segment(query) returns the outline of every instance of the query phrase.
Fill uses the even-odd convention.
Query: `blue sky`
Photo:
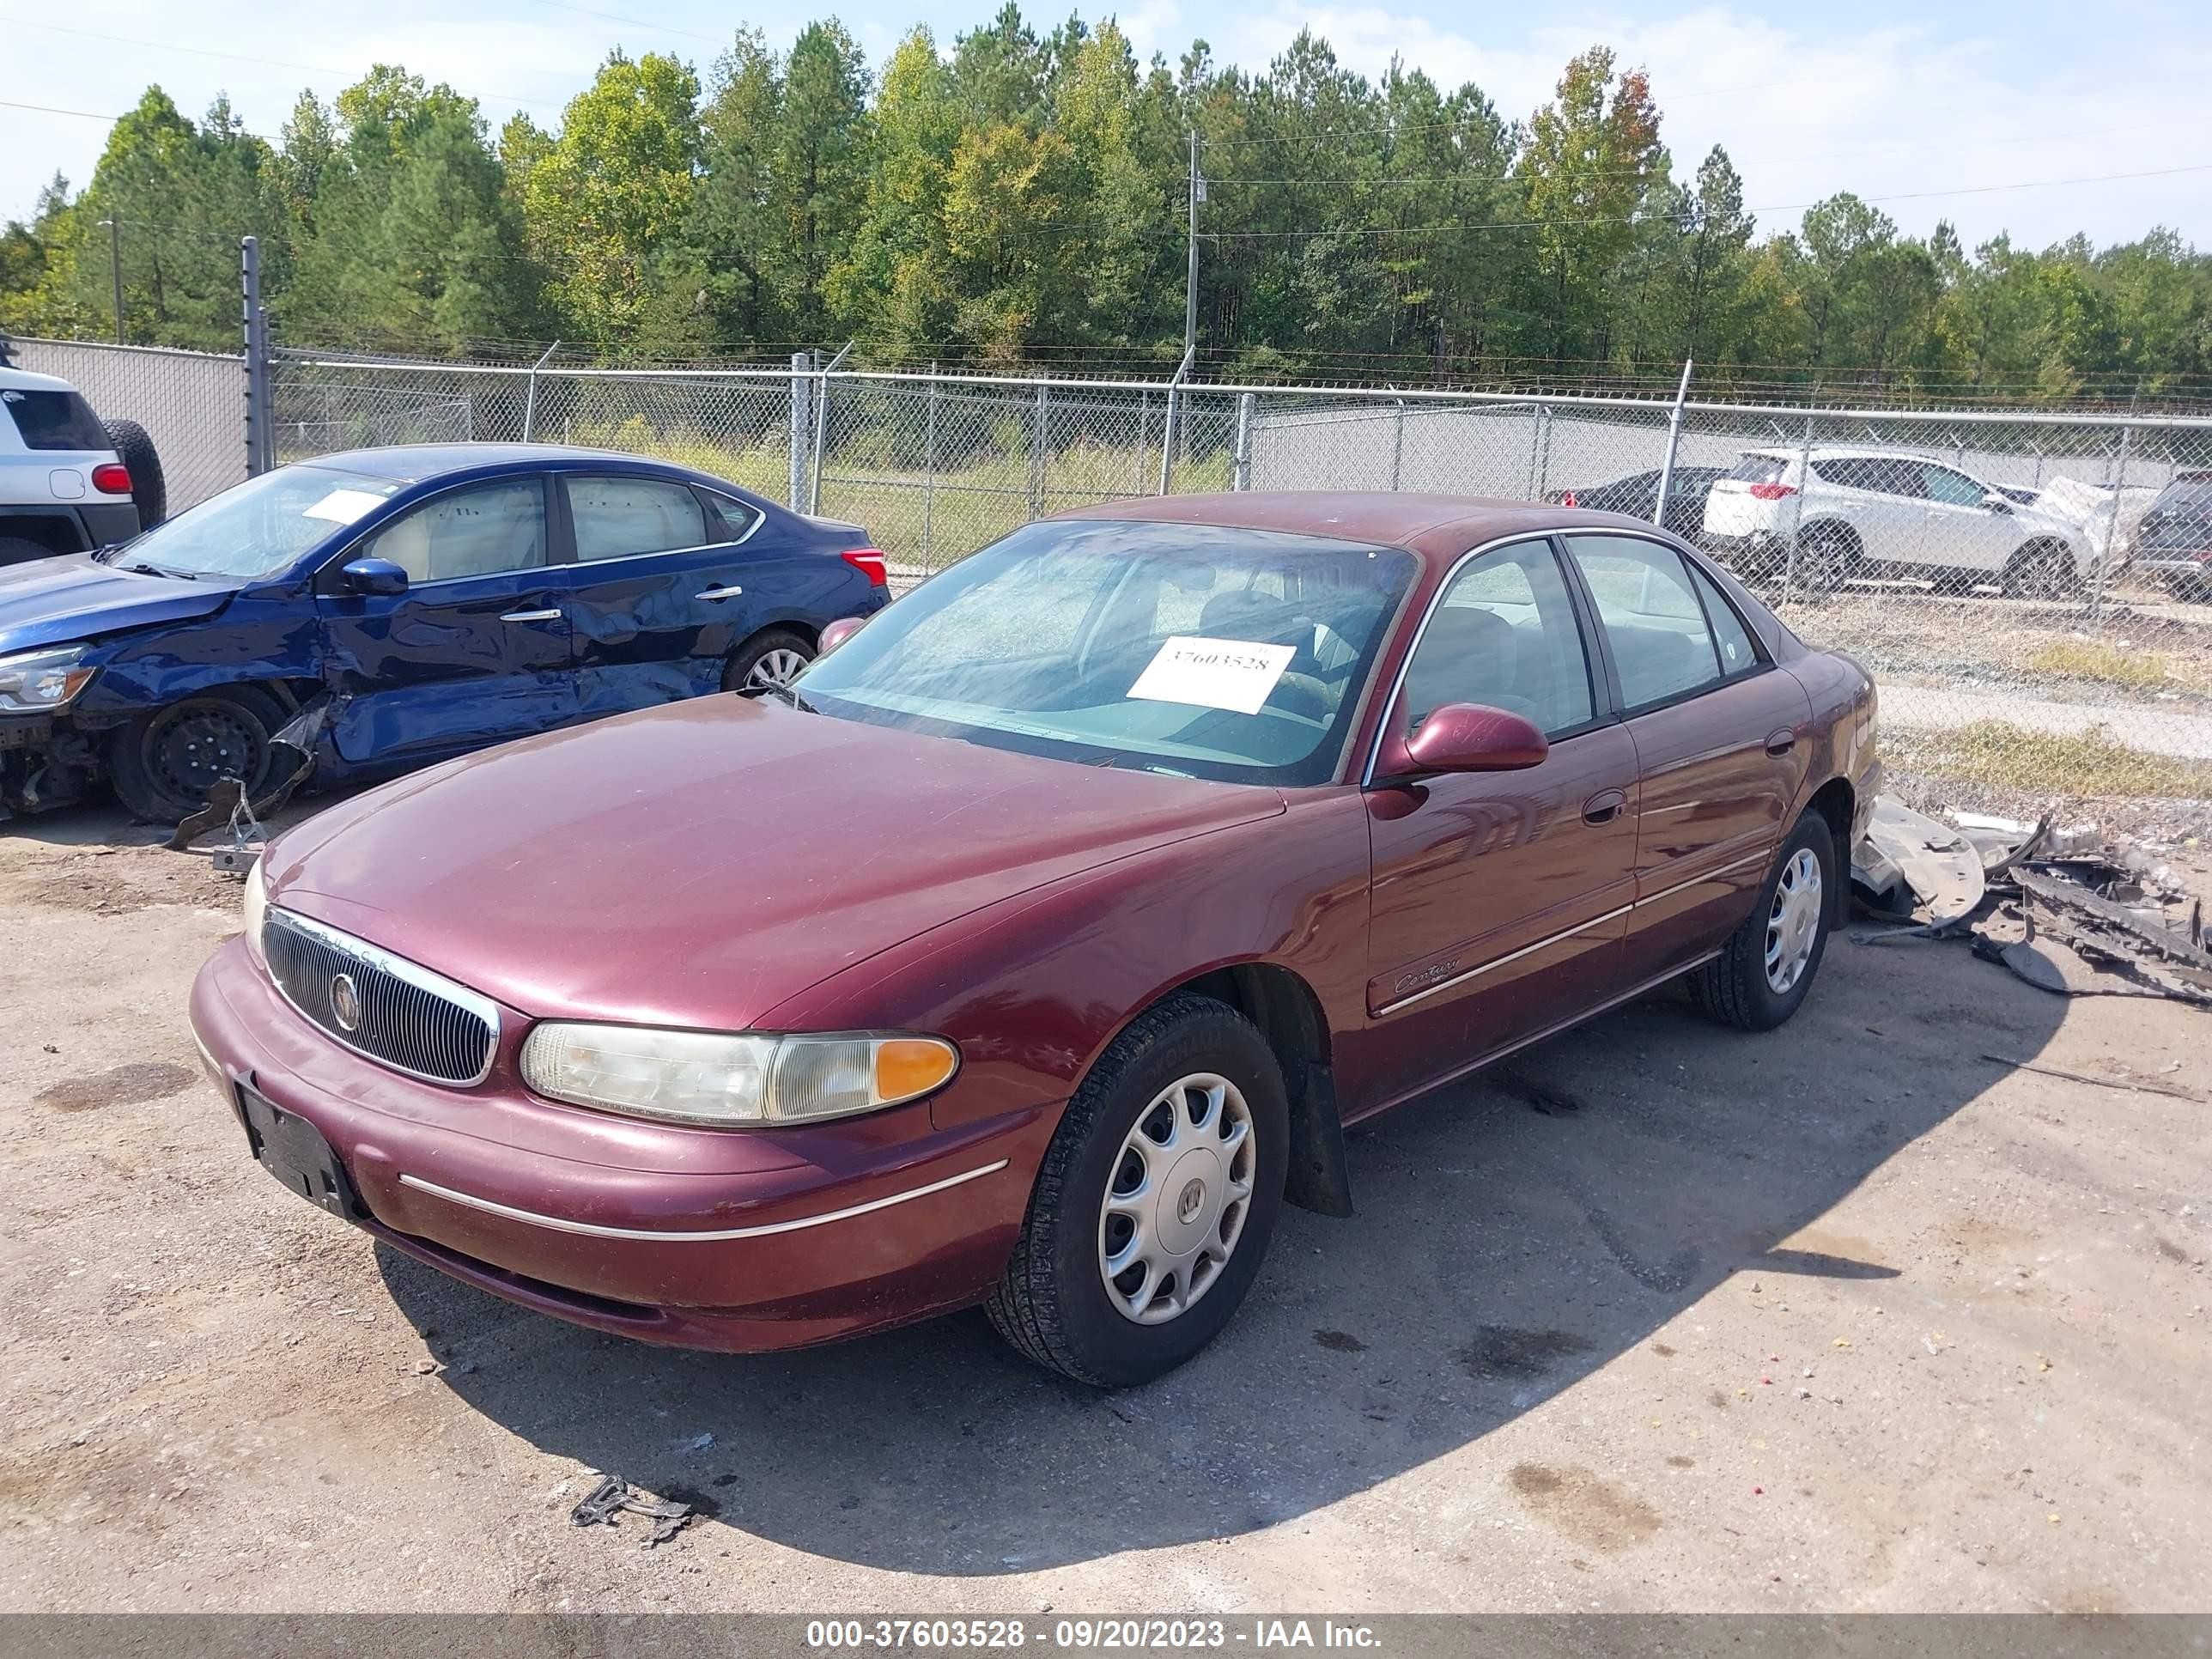
[[[1196,34],[1209,40],[1218,60],[1257,68],[1309,25],[1357,70],[1379,73],[1395,54],[1449,84],[1472,79],[1510,116],[1523,118],[1547,97],[1565,58],[1595,40],[1649,70],[1678,171],[1686,174],[1716,141],[1730,150],[1764,228],[1793,228],[1802,205],[1847,187],[1873,198],[1911,232],[1949,217],[1971,244],[2002,229],[2036,246],[2080,230],[2110,242],[2164,223],[2200,245],[2212,243],[2212,8],[2158,0],[1934,5],[1803,0],[1793,5],[1565,0],[1548,7],[1428,3],[1306,6],[1255,0],[1224,9],[1194,0],[1139,0],[1115,13],[1141,52],[1177,57]],[[302,85],[329,95],[381,58],[477,94],[494,127],[520,106],[549,126],[610,49],[676,52],[706,76],[732,27],[749,19],[781,45],[815,8],[744,13],[700,0],[382,0],[374,8],[277,4],[270,0],[86,0],[66,9],[0,0],[0,215],[21,215],[57,167],[79,185],[88,176],[106,132],[100,120],[8,107],[10,103],[112,116],[156,80],[193,116],[225,90],[252,130],[273,135]],[[943,44],[988,15],[992,0],[965,7],[898,0],[842,0],[835,9],[878,64],[914,22],[930,23]]]

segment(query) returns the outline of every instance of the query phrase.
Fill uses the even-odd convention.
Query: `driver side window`
[[[1496,707],[1522,714],[1552,737],[1589,720],[1593,707],[1589,662],[1566,583],[1548,541],[1535,540],[1496,550],[1467,566],[1453,577],[1429,617],[1406,674],[1403,695],[1409,731],[1415,731],[1439,706],[1456,702]]]
[[[503,481],[453,491],[433,498],[382,530],[350,556],[385,559],[406,569],[411,585],[539,568],[548,562],[543,483],[537,478]]]

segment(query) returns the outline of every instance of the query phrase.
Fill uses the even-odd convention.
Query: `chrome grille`
[[[489,1069],[499,1028],[497,1008],[489,1000],[419,966],[322,924],[273,907],[266,912],[262,951],[275,983],[297,1010],[336,1040],[394,1069],[432,1081],[467,1085],[482,1080]],[[349,981],[353,994],[341,1020],[340,977]]]

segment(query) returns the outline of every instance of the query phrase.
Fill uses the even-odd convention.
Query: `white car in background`
[[[2014,496],[1947,463],[1891,449],[1816,447],[1809,451],[1784,447],[1747,451],[1729,475],[1715,483],[1706,500],[1702,540],[1714,552],[1745,571],[1778,571],[1787,566],[1794,542],[1796,580],[1815,591],[1827,591],[1857,577],[1922,576],[1949,586],[1998,583],[2008,595],[2056,599],[2075,592],[2087,581],[2096,550],[2079,525]]]
[[[162,481],[159,463],[144,428],[130,421],[101,422],[77,390],[63,379],[12,368],[0,337],[0,568],[91,550],[130,539],[161,519]]]

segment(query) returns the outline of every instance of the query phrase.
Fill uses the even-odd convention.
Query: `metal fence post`
[[[1403,446],[1407,416],[1406,406],[1402,398],[1395,404],[1394,420],[1393,448],[1391,462],[1389,489],[1395,494],[1401,488]]]
[[[526,443],[532,441],[539,374],[561,343],[556,338],[530,369],[526,387],[526,405],[520,440]]]
[[[1163,495],[1170,493],[1176,440],[1178,389],[1182,387],[1189,371],[1195,349],[1188,347],[1181,363],[1167,389],[1162,443],[1163,447],[1158,493]]]
[[[1238,398],[1232,473],[1232,489],[1239,493],[1251,489],[1251,424],[1255,405],[1255,393],[1245,392]]]
[[[2132,426],[2123,424],[2112,489],[2112,507],[2092,571],[2089,618],[2093,629],[2101,620],[2102,601],[2106,579],[2117,533],[2123,491],[2125,484],[2132,438]]]
[[[934,501],[937,485],[939,385],[936,378],[937,365],[933,362],[927,393],[924,510],[921,540],[922,561],[925,570],[932,568]]]
[[[272,420],[267,401],[268,392],[265,358],[264,315],[261,302],[258,238],[248,234],[240,239],[242,323],[246,411],[246,471],[249,477],[266,471]]]
[[[1790,541],[1786,550],[1783,586],[1778,604],[1785,605],[1790,602],[1793,592],[1805,497],[1805,487],[1811,478],[1810,451],[1813,446],[1814,421],[1812,416],[1807,415],[1801,447],[1801,482],[1794,499],[1793,521]]]
[[[1139,391],[1139,419],[1134,455],[1135,471],[1131,488],[1132,495],[1142,493],[1145,475],[1144,452],[1149,441],[1149,392]]]
[[[1041,379],[1036,387],[1034,427],[1030,447],[1029,485],[1029,514],[1032,520],[1043,515],[1046,477],[1046,459],[1048,434],[1048,386]]]
[[[849,340],[820,372],[817,385],[816,417],[812,436],[812,466],[809,486],[809,505],[806,510],[811,514],[819,511],[824,450],[828,422],[830,378],[853,349],[854,341]]]
[[[787,503],[793,512],[805,512],[806,455],[806,434],[811,402],[807,376],[810,364],[810,353],[798,350],[792,355],[788,418],[789,442]]]
[[[1676,398],[1669,412],[1664,454],[1656,490],[1652,523],[1663,528],[1678,448],[1680,426],[1692,365],[1691,359],[1686,358]]]

